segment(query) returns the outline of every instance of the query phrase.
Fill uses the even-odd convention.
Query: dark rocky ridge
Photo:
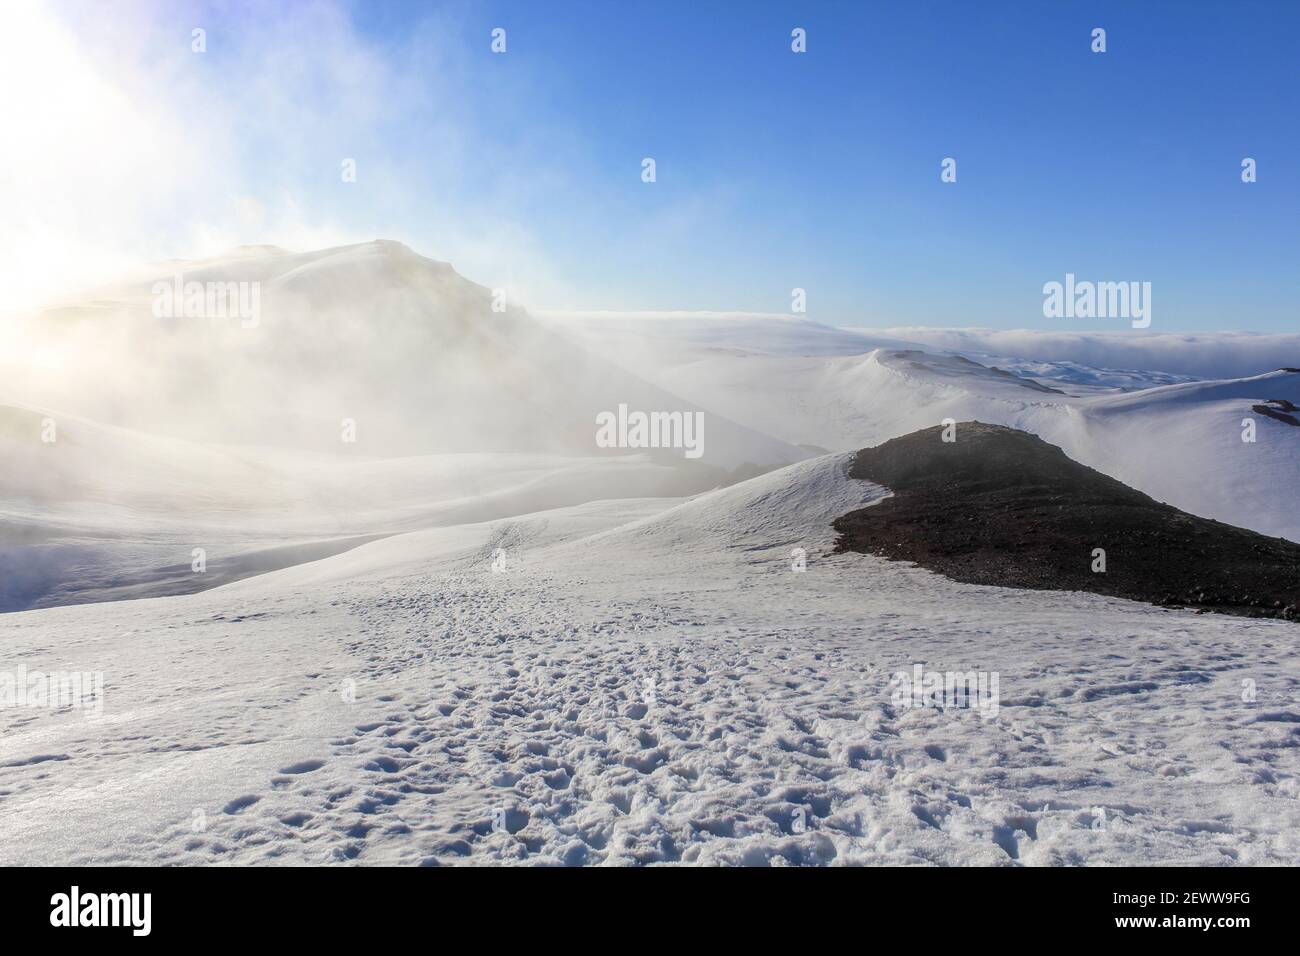
[[[858,452],[848,474],[889,487],[894,496],[836,519],[837,551],[857,551],[912,562],[961,582],[1031,589],[1078,590],[1171,606],[1183,606],[1239,615],[1300,619],[1300,544],[1198,517],[1156,501],[1118,481],[1068,458],[1063,451],[1031,434],[1005,427],[969,422],[956,425],[956,442],[943,443],[939,425]],[[1106,550],[1106,572],[1092,572],[1093,548]]]
[[[1269,399],[1263,404],[1255,404],[1251,406],[1254,411],[1293,426],[1300,426],[1300,419],[1289,413],[1300,411],[1295,404],[1285,399]]]

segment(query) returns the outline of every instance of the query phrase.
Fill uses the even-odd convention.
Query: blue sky
[[[370,2],[356,4],[141,4],[117,27],[104,30],[102,6],[64,5],[62,22],[97,68],[120,83],[129,102],[159,99],[158,116],[184,118],[178,140],[202,142],[203,190],[177,176],[174,195],[138,198],[141,252],[186,256],[217,240],[302,242],[398,238],[487,285],[506,285],[535,309],[789,311],[792,287],[807,289],[809,318],[839,324],[1121,329],[1121,320],[1045,319],[1041,286],[1072,271],[1081,279],[1152,282],[1152,331],[1222,329],[1290,330],[1300,317],[1300,93],[1291,46],[1300,24],[1300,3],[1284,2],[786,2]],[[208,52],[196,58],[187,47],[194,24],[208,30]],[[340,157],[357,159],[358,182],[340,183]],[[807,28],[808,53],[791,53],[790,30]],[[507,29],[507,54],[490,53],[490,30]],[[942,158],[957,159],[958,182],[939,182]],[[1259,182],[1242,184],[1239,163],[1256,158]],[[1107,53],[1090,52],[1092,28],[1107,29]],[[641,158],[656,159],[657,183],[641,182]]]

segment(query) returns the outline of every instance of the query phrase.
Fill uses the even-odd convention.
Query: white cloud
[[[1201,333],[1076,332],[1032,330],[954,329],[918,327],[897,327],[878,329],[851,329],[855,331],[912,341],[937,349],[1043,361],[1070,361],[1097,368],[1154,370],[1202,378],[1244,378],[1283,367],[1300,367],[1300,333],[1205,332]]]

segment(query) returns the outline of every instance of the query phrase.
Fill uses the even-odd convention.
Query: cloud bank
[[[864,334],[904,339],[942,350],[990,356],[1008,356],[1044,362],[1072,362],[1104,369],[1142,369],[1203,378],[1235,378],[1252,376],[1285,367],[1300,367],[1300,333],[1258,333],[1231,331],[1198,333],[1058,332],[1031,330],[953,329],[918,327],[895,327],[891,328],[851,329]]]

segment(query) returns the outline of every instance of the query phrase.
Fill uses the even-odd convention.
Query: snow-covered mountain
[[[950,419],[982,421],[1027,430],[1064,449],[1071,457],[1184,510],[1268,534],[1300,540],[1300,517],[1286,492],[1300,471],[1300,429],[1253,410],[1271,398],[1300,404],[1300,372],[1270,369],[1241,379],[1179,381],[1134,389],[1134,383],[1165,382],[1170,376],[1129,374],[1118,384],[1113,372],[1075,367],[1075,375],[1038,377],[976,362],[964,356],[862,336],[860,352],[845,354],[845,340],[814,324],[794,320],[776,349],[769,331],[745,321],[719,322],[711,334],[692,327],[709,321],[698,318],[692,323],[659,323],[640,333],[631,322],[614,331],[591,332],[589,322],[565,322],[571,334],[671,391],[792,444],[842,451],[873,445]]]
[[[245,248],[212,260],[165,262],[123,283],[39,313],[10,333],[11,348],[0,351],[0,402],[40,407],[112,425],[199,441],[396,456],[440,452],[519,452],[593,455],[597,414],[625,404],[634,411],[704,411],[708,416],[703,465],[727,472],[743,466],[768,467],[798,460],[803,453],[761,434],[733,424],[608,363],[537,323],[502,290],[490,290],[459,276],[449,264],[422,257],[398,242],[382,241],[298,254],[271,247]],[[158,305],[189,308],[189,294],[170,294],[195,282],[205,290],[239,289],[254,317],[158,316]],[[354,422],[356,441],[343,450],[340,440],[342,421]]]
[[[897,338],[867,336],[801,319],[748,315],[548,315],[540,324],[515,305],[493,312],[493,292],[398,244],[383,241],[304,254],[256,246],[214,260],[164,263],[117,286],[43,312],[10,332],[0,389],[11,403],[0,417],[0,448],[10,465],[0,476],[0,608],[173,593],[320,556],[381,534],[607,498],[687,494],[815,453],[856,449],[937,424],[946,418],[1003,424],[1037,433],[1070,456],[1186,511],[1275,535],[1300,539],[1300,522],[1284,491],[1300,464],[1300,430],[1252,409],[1271,398],[1300,404],[1300,375],[1286,372],[1215,382],[1016,359],[1003,369]],[[678,453],[598,448],[594,417],[621,405],[648,410],[706,411],[705,456],[695,463]],[[158,318],[154,285],[179,275],[187,282],[258,283],[260,312],[254,328],[234,319]],[[195,547],[212,559],[212,576],[196,578],[188,570]],[[354,423],[356,443],[341,442],[342,421]],[[47,422],[58,428],[58,442],[40,440]],[[1244,419],[1252,419],[1255,442],[1243,442]]]
[[[24,674],[79,671],[103,681],[81,707],[0,707],[0,863],[225,863],[1285,864],[1298,854],[1300,771],[1290,757],[1299,671],[1290,622],[1196,615],[1094,594],[968,585],[871,554],[835,552],[834,520],[893,493],[847,472],[855,450],[951,420],[1011,425],[1040,435],[1082,462],[1192,513],[1300,538],[1289,486],[1298,470],[1300,373],[1264,370],[1244,378],[1086,362],[1076,354],[1010,356],[1000,364],[968,350],[766,316],[533,317],[399,244],[370,243],[302,255],[260,246],[206,262],[173,263],[5,328],[0,358],[0,612],[0,647]],[[704,459],[596,445],[595,415],[619,406],[706,414]],[[155,316],[155,283],[183,273],[187,281],[259,284],[259,321]],[[992,707],[915,706],[897,682],[916,670],[978,674],[999,682]],[[357,442],[340,442],[342,420],[353,420]]]
[[[216,259],[158,264],[118,285],[73,299],[5,327],[0,362],[0,587],[0,609],[187,591],[329,553],[374,535],[606,498],[683,494],[716,486],[806,457],[809,453],[673,395],[543,327],[515,304],[496,312],[494,293],[395,242],[379,241],[300,255],[272,247],[248,247]],[[621,409],[702,416],[697,458],[678,448],[602,447],[597,418]],[[204,292],[233,290],[216,317]],[[190,573],[196,547],[212,563],[203,577]],[[201,294],[192,315],[186,289],[196,282]]]

